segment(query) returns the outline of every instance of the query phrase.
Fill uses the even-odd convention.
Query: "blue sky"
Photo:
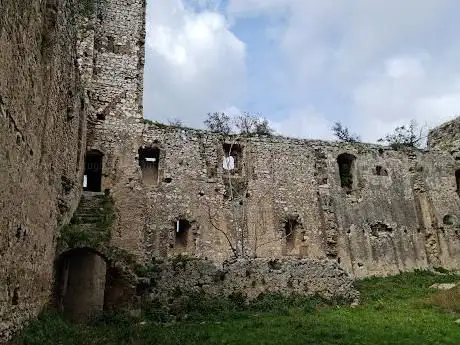
[[[232,115],[245,111],[260,113],[268,119],[279,134],[305,138],[331,139],[331,125],[339,120],[367,141],[373,142],[397,126],[415,119],[421,124],[433,127],[458,115],[460,108],[460,23],[456,17],[460,11],[460,3],[456,0],[228,0],[149,0],[148,4],[147,37],[144,105],[146,118],[161,121],[176,118],[193,127],[200,127],[207,112],[224,111]]]

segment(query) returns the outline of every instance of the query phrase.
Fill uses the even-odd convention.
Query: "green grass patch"
[[[456,308],[443,308],[439,300],[453,300],[458,305],[460,298],[459,289],[444,291],[435,291],[428,288],[433,284],[455,282],[459,280],[458,276],[450,274],[441,275],[427,272],[415,272],[387,278],[371,278],[356,282],[362,297],[362,304],[354,308],[335,302],[331,303],[319,298],[283,297],[271,294],[264,295],[248,304],[235,296],[227,300],[216,299],[212,300],[202,295],[193,297],[187,304],[180,306],[189,314],[197,314],[183,321],[166,323],[157,315],[145,315],[140,321],[117,315],[106,316],[88,326],[78,326],[67,324],[58,314],[46,313],[28,326],[14,344],[33,345],[59,344],[64,345],[98,345],[125,344],[134,345],[163,344],[167,345],[208,344],[267,344],[362,345],[366,344],[425,345],[458,345],[460,341],[460,326],[454,322],[460,315]],[[158,313],[161,309],[159,305],[149,311]]]

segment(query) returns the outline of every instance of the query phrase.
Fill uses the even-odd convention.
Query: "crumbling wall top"
[[[445,123],[434,129],[429,132],[428,139],[428,145],[429,149],[437,149],[445,151],[452,153],[460,151],[460,117],[458,117],[446,123]]]

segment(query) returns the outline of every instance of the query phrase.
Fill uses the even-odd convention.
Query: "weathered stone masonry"
[[[143,202],[150,210],[145,219],[145,252],[152,256],[178,255],[174,239],[177,220],[184,219],[193,225],[187,247],[179,246],[180,252],[221,262],[233,255],[224,237],[210,222],[231,235],[235,230],[237,212],[245,214],[243,227],[248,232],[245,237],[247,254],[260,257],[277,257],[287,255],[312,258],[328,258],[336,261],[349,273],[356,277],[397,273],[407,270],[440,266],[455,268],[459,265],[459,249],[458,223],[445,220],[459,218],[455,173],[458,163],[446,152],[400,152],[377,146],[360,144],[356,145],[280,138],[256,138],[240,139],[234,143],[242,148],[243,167],[239,176],[233,176],[234,185],[240,180],[247,184],[242,200],[230,200],[225,193],[228,188],[227,174],[222,167],[225,142],[234,142],[218,135],[192,130],[146,126],[144,133],[144,146],[160,148],[159,174],[158,185],[142,184],[140,167],[133,179],[139,181],[138,192],[146,196]],[[351,157],[352,187],[342,186],[338,157],[345,153]],[[296,230],[294,245],[283,234],[288,220],[295,220]],[[258,232],[260,244],[267,243],[258,247],[254,238]]]
[[[117,208],[120,214],[118,230],[113,232],[113,243],[132,252],[140,254],[140,245],[143,212],[140,193],[131,193],[130,177],[135,174],[137,167],[133,164],[135,155],[141,143],[142,123],[142,105],[145,28],[145,0],[114,0],[98,2],[98,8],[82,36],[86,38],[82,54],[84,64],[87,70],[87,85],[90,101],[90,112],[88,126],[87,151],[96,150],[103,154],[102,164],[103,172],[101,190],[109,189],[117,202]]]
[[[394,151],[380,146],[359,144],[353,145],[276,137],[235,138],[194,130],[155,125],[144,125],[142,113],[142,81],[145,5],[143,1],[106,1],[83,27],[81,62],[86,72],[83,76],[89,93],[90,113],[88,125],[88,155],[101,157],[101,180],[96,191],[107,191],[113,198],[117,212],[117,221],[111,235],[110,246],[122,249],[135,256],[139,262],[148,263],[154,257],[165,258],[183,254],[220,263],[233,257],[297,257],[334,262],[354,277],[389,274],[412,269],[442,266],[450,268],[458,268],[458,196],[456,192],[456,160],[447,152]],[[224,157],[231,154],[236,168],[230,172],[223,169]]]
[[[56,238],[59,225],[69,220],[78,203],[81,186],[80,178],[83,171],[86,126],[85,107],[82,97],[77,67],[76,40],[76,11],[75,2],[70,0],[34,0],[28,1],[2,0],[0,7],[0,342],[4,341],[30,317],[35,317],[49,299],[52,283]]]
[[[239,138],[190,129],[144,124],[142,106],[146,0],[101,0],[78,2],[72,0],[20,1],[5,0],[0,15],[0,170],[0,341],[8,338],[52,298],[53,263],[56,267],[54,297],[57,307],[76,321],[83,321],[105,309],[121,306],[133,309],[141,306],[142,288],[155,288],[152,295],[166,296],[172,287],[219,294],[242,291],[253,297],[264,291],[356,298],[349,277],[392,274],[417,268],[443,267],[460,268],[460,205],[459,120],[452,121],[431,132],[428,151],[395,151],[381,146],[269,137]],[[136,277],[135,268],[149,267],[153,259],[166,259],[155,277]],[[180,254],[196,258],[179,270],[168,260]],[[110,215],[104,210],[110,200]]]

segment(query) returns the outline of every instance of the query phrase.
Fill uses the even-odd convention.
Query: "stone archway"
[[[102,313],[104,308],[104,300],[106,284],[107,266],[106,259],[99,253],[89,248],[78,248],[66,252],[60,255],[57,261],[56,268],[55,295],[57,309],[73,322],[82,323],[86,322]]]

